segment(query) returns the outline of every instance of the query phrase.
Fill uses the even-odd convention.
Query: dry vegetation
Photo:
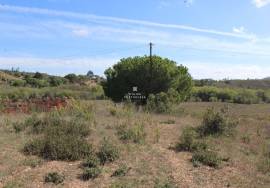
[[[116,104],[104,99],[104,101],[73,101],[69,108],[56,112],[31,114],[1,114],[0,119],[0,187],[111,187],[115,188],[126,187],[231,187],[270,187],[270,151],[269,147],[270,131],[270,104],[254,104],[250,105],[219,103],[184,103],[180,105],[169,114],[149,114],[132,105]],[[226,117],[220,112],[222,117],[238,123],[233,134],[225,134],[195,135],[193,143],[205,145],[204,149],[188,150],[176,150],[175,146],[184,140],[182,134],[188,134],[188,138],[192,137],[192,133],[182,133],[189,127],[194,127],[190,130],[197,130],[206,120],[204,115],[209,107],[214,107],[216,113],[225,106],[228,106],[228,113]],[[46,141],[48,148],[42,146],[38,152],[23,152],[28,143],[36,139],[49,139]],[[218,116],[212,115],[210,121],[215,120],[226,126],[229,121],[220,120]],[[61,127],[68,127],[72,130],[72,134],[66,129],[63,134]],[[88,152],[81,153],[80,147],[89,148]],[[60,142],[55,133],[62,138],[68,142]],[[65,158],[67,151],[75,154]],[[80,126],[79,130],[72,128],[72,126]],[[64,155],[58,155],[59,151]],[[72,142],[77,140],[76,145]]]

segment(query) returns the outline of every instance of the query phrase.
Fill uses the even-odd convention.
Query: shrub
[[[113,107],[112,106],[109,110],[111,115],[114,116],[118,115],[117,114],[117,109]]]
[[[89,155],[93,153],[92,148],[83,138],[79,138],[73,135],[67,135],[59,134],[61,135],[53,134],[54,135],[49,134],[40,139],[36,139],[28,143],[24,146],[24,150],[23,150],[25,154],[36,155],[38,155],[46,159],[53,160],[65,160],[72,161],[84,158]]]
[[[98,177],[101,173],[102,172],[101,168],[97,167],[92,167],[94,168],[85,168],[83,173],[82,175],[82,179],[86,181],[90,179],[94,179]]]
[[[60,175],[60,174],[56,172],[53,172],[46,174],[44,178],[44,181],[47,183],[52,183],[56,184],[56,185],[64,182],[65,177],[64,175]]]
[[[77,75],[73,74],[69,74],[64,77],[66,79],[71,83],[75,83],[79,81],[79,77]]]
[[[66,81],[64,78],[56,77],[50,77],[49,80],[49,84],[54,87],[56,87],[64,84]]]
[[[66,115],[78,118],[85,120],[90,121],[94,120],[94,105],[93,103],[89,103],[83,102],[85,103],[75,100],[70,100],[68,107],[65,111]]]
[[[15,122],[12,124],[14,130],[15,130],[16,133],[18,133],[24,130],[25,130],[26,127],[25,126],[23,123]]]
[[[99,150],[98,154],[97,154],[100,160],[101,164],[103,164],[103,165],[107,162],[112,162],[119,158],[119,152],[118,148],[113,145],[108,139],[104,138],[101,144],[101,146]]]
[[[204,115],[202,124],[199,128],[198,126],[198,130],[201,136],[213,135],[217,135],[228,134],[226,135],[232,134],[233,131],[237,124],[237,122],[233,121],[228,118],[228,112],[224,109],[223,109],[219,112],[214,111],[214,109],[213,108],[209,108]]]
[[[88,125],[81,121],[76,119],[69,120],[69,121],[61,118],[57,115],[52,114],[38,122],[37,127],[43,125],[43,129],[33,129],[36,130],[42,130],[42,135],[26,144],[23,151],[27,154],[34,155],[38,155],[46,159],[55,160],[71,160],[71,161],[80,159],[92,154],[92,146],[88,144],[84,137],[86,137],[89,133],[89,129]]]
[[[144,127],[145,126],[141,123],[139,123],[134,125],[133,124],[130,128],[127,124],[123,124],[118,127],[117,133],[118,135],[120,140],[124,140],[125,141],[130,140],[134,142],[135,143],[141,143],[141,144],[145,142],[146,134]]]
[[[115,172],[111,175],[114,176],[118,176],[116,177],[125,176],[127,174],[130,169],[127,165],[121,165],[118,169],[114,171]]]
[[[176,149],[180,151],[192,151],[194,147],[194,143],[197,136],[197,134],[195,130],[193,129],[195,128],[188,127],[184,129],[183,130],[183,131],[180,137],[180,142],[176,144]]]
[[[240,92],[234,97],[234,100],[233,98],[234,103],[246,104],[250,104],[259,103],[259,99],[255,92],[250,91],[246,90],[244,90]]]
[[[216,168],[219,167],[219,166],[221,162],[221,158],[215,152],[207,150],[199,150],[194,153],[192,157],[192,162],[194,166],[197,166],[199,162],[201,164]]]
[[[191,151],[205,150],[207,148],[207,144],[201,141],[199,141],[197,140],[198,134],[196,131],[196,129],[191,127],[186,127],[183,131],[180,137],[179,141],[176,145],[176,150],[181,151]]]
[[[43,148],[44,150],[44,145],[45,145],[43,140],[39,139],[35,139],[31,141],[30,141],[24,145],[23,152],[28,155],[38,155],[42,154]]]
[[[87,156],[87,157],[82,164],[83,167],[92,168],[98,167],[100,163],[100,162],[99,158],[95,155],[91,155]]]
[[[168,113],[172,111],[173,107],[174,104],[178,104],[179,102],[183,100],[180,93],[179,93],[174,89],[171,88],[167,93],[163,92],[159,93],[155,95],[154,94],[150,94],[147,100],[146,106],[146,110],[150,112],[163,113]]]
[[[143,57],[138,57],[122,59],[121,58],[120,62],[105,71],[105,74],[107,78],[103,85],[104,90],[106,95],[111,98],[115,101],[122,101],[125,95],[130,91],[132,87],[137,86],[142,94],[147,97],[151,94],[157,94],[161,92],[167,92],[171,88],[175,89],[180,95],[183,100],[188,96],[192,86],[192,79],[189,73],[187,68],[181,65],[178,67],[176,62],[156,56],[152,56],[152,63],[149,63],[150,59],[146,56]]]
[[[172,104],[168,97],[166,93],[162,92],[156,95],[150,94],[147,100],[147,104],[146,107],[147,111],[151,112],[162,113],[170,112],[172,109]]]
[[[47,87],[49,86],[49,82],[46,80],[42,80],[34,78],[28,77],[26,79],[25,77],[26,84],[31,86],[32,87],[38,88]]]
[[[35,115],[33,115],[27,119],[26,119],[24,123],[25,127],[31,127],[31,133],[38,134],[43,133],[46,127],[46,126],[50,126],[46,124],[49,122],[45,123],[47,122],[43,120],[42,119],[37,117],[37,115],[33,114]],[[52,121],[52,120],[53,119],[49,120]]]
[[[13,80],[10,85],[16,87],[22,87],[26,85],[26,81],[22,80]]]

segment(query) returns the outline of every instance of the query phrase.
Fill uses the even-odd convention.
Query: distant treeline
[[[94,86],[90,87],[89,86],[71,85],[62,85],[64,86],[53,87],[35,88],[23,87],[1,86],[0,87],[0,103],[2,99],[3,100],[10,100],[14,101],[23,100],[28,100],[34,98],[42,98],[46,97],[53,98],[59,97],[62,98],[66,97],[71,98],[88,100],[95,99],[102,99],[106,96],[104,96],[103,88],[99,85]]]
[[[88,81],[95,79],[98,83],[101,79],[101,78],[97,76],[93,75],[83,75],[69,74],[63,77],[58,76],[54,76],[42,73],[37,72],[35,73],[24,72],[20,72],[17,70],[0,70],[0,81],[5,82],[6,86],[7,85],[18,87],[29,87],[38,88],[51,87],[55,87],[67,84],[78,84],[83,85]]]
[[[226,79],[218,81],[217,80],[209,79],[194,80],[194,85],[199,87],[206,86],[226,87],[238,88],[255,89],[269,89],[270,87],[270,78],[267,78],[263,79],[256,79],[238,80],[226,80]]]
[[[233,88],[225,87],[225,88],[210,86],[204,86],[202,87],[193,87],[190,100],[198,102],[198,101],[209,102],[229,102],[243,104],[267,103],[270,103],[270,89],[266,90],[260,89],[251,89],[237,88]]]

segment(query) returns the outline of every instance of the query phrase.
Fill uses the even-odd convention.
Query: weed
[[[246,135],[242,136],[241,141],[242,139],[243,143],[248,144],[250,143],[250,135]]]
[[[130,127],[126,124],[123,124],[118,127],[117,133],[118,135],[120,140],[124,140],[125,141],[130,140],[134,142],[135,143],[139,143],[141,144],[145,142],[146,134],[144,127],[144,126],[141,122]]]
[[[160,139],[160,130],[158,126],[156,126],[155,129],[154,133],[155,131],[155,143],[158,143]]]
[[[207,111],[204,115],[202,124],[199,128],[198,126],[198,130],[201,136],[216,135],[222,135],[224,134],[229,135],[233,133],[233,131],[237,124],[236,122],[230,120],[228,117],[227,111],[223,109],[219,112],[215,112],[213,108],[211,108],[207,110]]]
[[[109,110],[109,111],[112,116],[116,116],[117,114],[117,110],[114,106],[114,109],[112,106]]]
[[[189,151],[191,152],[195,151],[204,150],[208,147],[206,143],[197,139],[198,137],[198,135],[195,128],[191,127],[187,127],[183,129],[182,135],[181,135],[178,143],[176,144],[175,149],[178,151]]]
[[[100,163],[100,162],[99,158],[95,155],[89,155],[91,156],[87,156],[87,157],[82,164],[83,167],[92,168],[98,167]]]
[[[65,176],[63,175],[58,174],[60,173],[55,172],[51,172],[47,174],[46,174],[44,178],[44,181],[47,183],[52,183],[56,185],[64,182]]]
[[[23,164],[26,166],[31,166],[29,167],[34,168],[41,165],[43,162],[43,160],[39,158],[35,158],[31,157],[32,158],[28,158],[23,161]]]
[[[82,175],[82,179],[86,181],[90,179],[94,179],[98,177],[102,172],[101,168],[97,167],[92,167],[94,168],[85,168],[83,173]]]
[[[23,151],[27,154],[34,155],[38,155],[46,159],[55,160],[77,160],[85,157],[92,153],[92,147],[88,144],[84,138],[86,136],[89,134],[89,130],[87,126],[80,121],[73,120],[69,121],[64,120],[60,119],[53,119],[50,121],[46,120],[45,123],[46,127],[42,136],[38,137],[26,144]]]
[[[117,170],[116,169],[112,175],[112,177],[117,176],[117,177],[124,176],[126,175],[131,168],[130,168],[126,165],[121,165]]]
[[[24,124],[19,122],[14,122],[12,125],[12,126],[16,133],[18,133],[25,130],[25,128],[26,128]]]
[[[221,158],[215,152],[208,150],[200,150],[195,152],[192,157],[192,162],[194,166],[198,166],[198,163],[202,163],[201,164],[216,168],[219,167],[219,166],[221,162]]]
[[[173,182],[171,180],[167,179],[163,180],[157,179],[155,182],[154,188],[175,188],[178,186],[175,186]]]
[[[103,164],[103,165],[107,162],[112,162],[119,158],[119,152],[118,148],[111,143],[108,139],[104,138],[103,140],[100,148],[98,154],[97,154],[100,160],[101,164]]]

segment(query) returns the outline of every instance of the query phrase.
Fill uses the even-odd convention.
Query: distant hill
[[[2,71],[0,71],[0,81],[5,82],[5,81],[20,80],[20,78],[15,76]]]
[[[103,78],[93,74],[89,75],[81,75],[69,74],[64,77],[51,75],[45,73],[33,72],[23,72],[16,70],[0,70],[0,84],[3,85],[19,86],[24,87],[24,86],[31,87],[36,87],[41,88],[39,87],[58,86],[68,84],[76,84],[90,86],[95,86],[99,83],[104,80]]]

